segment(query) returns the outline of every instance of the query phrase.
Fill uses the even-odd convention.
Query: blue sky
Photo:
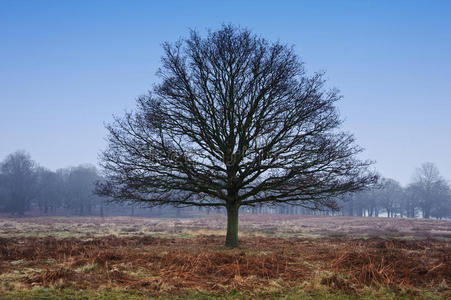
[[[366,149],[362,156],[377,161],[375,167],[383,175],[407,184],[415,168],[425,161],[435,162],[446,179],[451,179],[451,1],[212,1],[15,1],[0,0],[0,160],[15,150],[25,149],[41,164],[52,169],[85,163],[96,164],[98,153],[105,147],[103,123],[112,120],[112,114],[122,115],[123,111],[134,107],[136,97],[146,92],[159,79],[155,76],[162,53],[161,43],[187,36],[190,27],[205,32],[206,28],[216,29],[223,23],[230,23],[248,28],[268,39],[292,44],[310,72],[326,70],[329,86],[339,88],[344,97],[338,107],[346,121],[343,128],[355,134],[358,143]]]

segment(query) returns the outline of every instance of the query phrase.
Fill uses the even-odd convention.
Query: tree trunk
[[[103,198],[100,202],[100,216],[103,217],[104,217],[104,202]]]
[[[238,224],[239,206],[235,204],[232,204],[227,206],[227,231],[225,245],[227,247],[235,248],[238,247]]]
[[[430,217],[430,209],[429,207],[425,207],[423,210],[423,218],[429,219]]]

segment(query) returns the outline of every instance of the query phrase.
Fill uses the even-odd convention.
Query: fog
[[[62,168],[52,171],[39,164],[25,151],[17,151],[7,156],[0,164],[0,215],[7,216],[102,216],[173,217],[189,217],[216,213],[225,214],[225,210],[221,208],[175,208],[169,205],[156,207],[152,207],[147,203],[122,202],[117,203],[108,198],[102,197],[95,194],[95,184],[102,181],[102,174],[92,165],[87,164],[71,167]],[[337,211],[325,210],[319,211],[291,205],[263,205],[241,208],[241,213],[296,215],[317,215],[375,217],[404,218],[428,218],[447,219],[451,218],[451,189],[448,181],[441,176],[438,168],[433,163],[427,162],[419,166],[412,175],[412,181],[407,185],[402,185],[395,180],[381,177],[376,185],[360,192],[347,194],[336,200],[338,207]]]

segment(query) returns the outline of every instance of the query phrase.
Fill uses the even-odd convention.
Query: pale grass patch
[[[321,270],[315,270],[309,280],[302,283],[303,290],[306,292],[317,292],[319,291],[326,292],[328,291],[328,287],[324,286],[321,282],[324,278],[329,278],[327,277],[333,276],[334,273],[329,271]]]
[[[75,269],[74,270],[75,272],[80,273],[85,273],[98,271],[102,269],[103,269],[99,264],[95,263],[88,263]]]

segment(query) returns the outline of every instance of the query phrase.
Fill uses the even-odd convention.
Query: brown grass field
[[[240,219],[240,249],[227,249],[223,247],[226,220],[223,215],[212,215],[199,218],[172,219],[115,217],[109,218],[0,218],[0,299],[146,299],[150,298],[175,299],[183,298],[194,299],[325,299],[447,299],[451,299],[451,222],[433,220],[339,217],[260,215],[243,215]]]

